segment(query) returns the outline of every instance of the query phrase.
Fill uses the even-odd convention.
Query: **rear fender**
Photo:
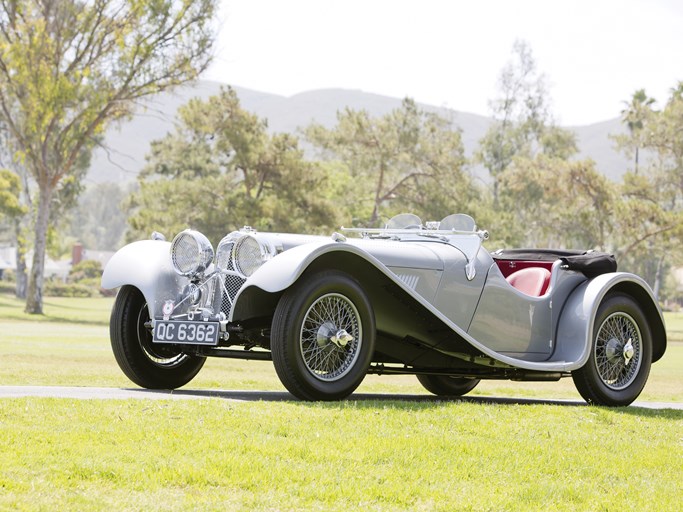
[[[612,292],[619,292],[631,296],[642,308],[649,323],[653,344],[653,362],[659,360],[665,352],[667,341],[663,315],[649,286],[642,278],[632,274],[619,272],[604,274],[582,284],[572,293],[565,303],[558,324],[556,351],[552,356],[552,360],[571,362],[571,369],[581,368],[587,361],[591,351],[594,326],[597,311],[605,296]]]
[[[111,289],[126,285],[133,285],[142,292],[147,302],[152,319],[162,315],[161,308],[166,300],[175,300],[178,293],[189,281],[175,272],[172,265],[169,242],[149,240],[144,240],[131,243],[118,250],[107,264],[103,272],[101,284],[104,289]]]

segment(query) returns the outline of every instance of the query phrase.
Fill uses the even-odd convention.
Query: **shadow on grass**
[[[93,308],[89,307],[77,306],[66,304],[63,302],[58,303],[54,302],[50,302],[49,300],[43,300],[43,306],[53,307],[55,308],[76,311],[93,311]],[[77,299],[87,300],[87,297],[78,297]],[[91,297],[94,298],[101,298],[99,297]]]
[[[661,403],[637,403],[628,407],[613,408],[590,406],[585,402],[581,401],[561,399],[541,399],[479,396],[453,397],[439,397],[431,395],[355,393],[345,400],[336,402],[310,402],[300,401],[288,392],[266,391],[189,390],[158,391],[129,389],[129,391],[138,391],[146,393],[157,393],[161,395],[177,395],[189,398],[220,398],[228,400],[255,402],[297,402],[304,406],[337,408],[341,405],[351,405],[358,408],[380,408],[386,406],[410,410],[439,407],[449,403],[464,403],[488,405],[545,405],[584,408],[594,408],[647,417],[660,417],[683,420],[683,404],[679,405],[682,409],[672,408],[672,404]]]
[[[40,315],[24,313],[25,301],[9,295],[0,294],[0,320],[25,321],[40,323],[68,323],[80,325],[105,326],[109,325],[109,307],[100,311],[98,307],[94,307],[88,302],[88,298],[78,298],[53,301],[54,297],[45,298],[43,302],[44,313]],[[77,303],[72,302],[81,300],[81,304]]]
[[[109,319],[104,320],[94,319],[80,319],[47,314],[39,315],[32,315],[18,311],[16,314],[8,314],[3,316],[3,320],[7,320],[42,323],[56,323],[71,324],[91,326],[109,326]]]
[[[109,326],[109,317],[105,320],[79,319],[55,316],[50,316],[45,320],[49,322],[70,323],[79,325],[100,326]]]

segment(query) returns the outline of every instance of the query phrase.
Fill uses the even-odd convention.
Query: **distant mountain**
[[[173,129],[175,114],[178,108],[194,97],[207,98],[218,93],[221,83],[200,81],[195,84],[157,95],[143,105],[133,118],[109,129],[105,135],[104,144],[107,150],[101,148],[95,151],[88,176],[88,183],[133,181],[145,163],[145,156],[149,150],[150,142],[163,137]],[[329,127],[335,126],[337,112],[347,107],[356,110],[365,109],[373,116],[381,116],[400,106],[402,99],[387,97],[355,90],[329,89],[310,91],[287,97],[236,87],[242,107],[267,120],[269,129],[274,132],[295,132],[314,121]],[[598,169],[611,179],[618,179],[631,164],[626,158],[615,150],[609,135],[625,131],[618,118],[594,124],[568,128],[576,133],[581,158],[590,157],[596,162]],[[454,124],[461,129],[466,153],[469,157],[476,150],[478,143],[490,125],[491,119],[484,116],[421,104],[422,109],[439,113],[452,119]],[[483,169],[475,171],[484,174]]]

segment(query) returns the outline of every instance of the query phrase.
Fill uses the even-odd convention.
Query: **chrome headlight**
[[[247,235],[242,237],[236,244],[234,249],[236,270],[247,277],[252,275],[265,261],[265,255],[261,244],[252,236]]]
[[[174,268],[178,274],[185,276],[192,276],[205,271],[212,262],[214,255],[214,251],[212,246],[208,239],[202,234],[196,231],[187,229],[178,234],[174,239],[171,246],[171,257]]]
[[[246,277],[250,276],[266,261],[272,257],[273,252],[268,245],[258,240],[253,235],[243,232],[233,232],[222,239],[218,246],[216,253],[216,267],[221,270],[230,270],[235,271]]]
[[[234,266],[232,263],[232,257],[233,249],[236,239],[233,232],[223,238],[219,243],[216,252],[215,265],[218,270],[234,270]]]

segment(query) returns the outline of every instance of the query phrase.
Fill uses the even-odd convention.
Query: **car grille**
[[[232,255],[234,243],[228,240],[221,241],[217,253],[217,267],[223,269],[222,273],[218,273],[212,278],[211,283],[212,290],[209,294],[211,303],[210,308],[215,312],[219,311],[225,314],[229,318],[234,306],[234,301],[239,291],[247,279],[236,270]]]
[[[221,294],[221,310],[225,315],[229,317],[234,303],[234,299],[246,280],[245,278],[235,275],[226,275],[224,281],[224,287]]]

